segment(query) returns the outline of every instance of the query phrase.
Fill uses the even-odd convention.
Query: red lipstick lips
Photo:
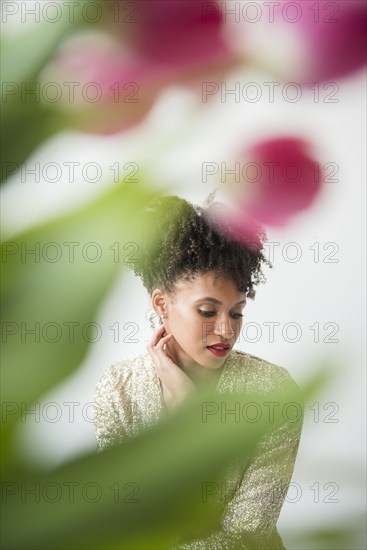
[[[225,356],[228,353],[229,349],[229,345],[227,344],[217,343],[210,346],[207,346],[207,348],[213,355],[221,357]]]

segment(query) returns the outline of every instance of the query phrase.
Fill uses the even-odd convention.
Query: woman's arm
[[[281,538],[276,530],[269,536],[263,535],[258,535],[234,534],[228,533],[222,530],[218,530],[213,532],[205,538],[198,539],[172,548],[172,550],[285,550],[283,543]]]
[[[215,550],[256,549],[283,550],[284,546],[276,529],[276,525],[292,476],[300,439],[303,420],[303,402],[302,409],[295,422],[287,419],[277,428],[262,438],[257,445],[245,470],[241,481],[231,500],[226,504],[220,522],[220,528],[199,539],[181,541],[171,550]],[[99,451],[133,434],[131,401],[122,388],[125,381],[121,369],[111,365],[105,372],[96,387],[95,396],[96,414],[95,418],[97,445]],[[291,386],[298,389],[287,372],[287,382],[291,381]]]
[[[146,369],[144,365],[144,358],[139,357],[133,360],[129,359],[108,367],[103,374],[96,387],[94,397],[95,416],[94,420],[98,452],[125,439],[134,437],[169,415],[161,398],[161,390],[159,386],[159,382],[152,378],[153,374],[150,369]]]
[[[189,541],[174,547],[172,550],[227,549],[267,549],[272,550],[285,548],[276,528],[276,524],[290,484],[300,441],[304,412],[303,402],[299,400],[293,408],[293,415],[298,409],[298,414],[294,416],[294,420],[284,419],[283,423],[277,428],[263,437],[257,445],[239,486],[233,497],[226,505],[220,521],[221,529],[211,532],[207,537]],[[298,388],[291,378],[291,384],[294,388]],[[291,416],[292,406],[287,412]]]
[[[117,443],[130,435],[129,423],[128,422],[129,412],[132,409],[130,400],[126,393],[121,393],[122,377],[116,366],[110,365],[105,371],[98,383],[95,390],[94,397],[94,405],[95,413],[94,420],[98,452]]]

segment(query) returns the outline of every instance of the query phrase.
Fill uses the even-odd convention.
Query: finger
[[[168,350],[168,346],[167,345],[171,340],[173,338],[173,334],[172,333],[168,334],[165,338],[164,336],[164,343],[163,348],[166,352]]]
[[[163,352],[166,348],[166,344],[168,343],[172,336],[172,334],[170,334],[166,336],[161,338],[156,342],[157,341],[151,341],[150,346],[149,344],[148,350],[149,350],[154,354],[162,350]]]
[[[162,338],[160,338],[157,344],[154,344],[155,340],[154,338],[147,347],[148,351],[154,362],[159,372],[164,364],[165,363],[171,363],[172,359],[169,357],[165,348],[166,347],[166,343],[170,340],[173,335],[171,333],[166,336]]]
[[[159,341],[161,339],[164,328],[163,324],[154,334],[152,339],[150,340],[148,345],[151,346],[155,346]]]
[[[152,340],[156,340],[160,338],[161,337],[165,330],[165,328],[163,324],[162,326],[161,326],[154,332]]]
[[[160,349],[164,347],[168,342],[171,338],[173,336],[171,332],[170,334],[169,334],[165,336],[160,339],[156,346],[156,348]]]

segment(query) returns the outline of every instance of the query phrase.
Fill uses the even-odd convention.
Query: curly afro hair
[[[255,293],[253,286],[266,281],[261,269],[262,262],[273,267],[263,254],[263,244],[266,239],[265,231],[259,227],[257,237],[257,246],[241,243],[232,239],[211,222],[205,208],[193,205],[187,201],[176,196],[165,196],[154,199],[145,210],[151,232],[139,250],[134,261],[127,265],[141,279],[150,296],[155,288],[160,288],[170,293],[174,291],[175,283],[182,280],[190,281],[199,274],[214,270],[216,271],[214,282],[222,275],[232,279],[240,292],[244,292],[248,298],[254,299]]]

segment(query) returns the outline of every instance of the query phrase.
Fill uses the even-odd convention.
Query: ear
[[[167,296],[165,292],[160,289],[156,288],[152,293],[151,298],[152,307],[160,317],[165,318],[167,317],[168,310],[167,307]]]

